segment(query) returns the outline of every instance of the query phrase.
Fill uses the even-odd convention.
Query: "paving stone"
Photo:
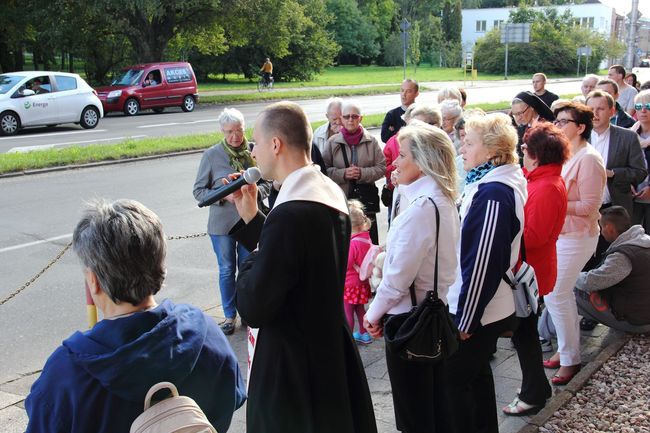
[[[27,425],[28,419],[25,411],[14,406],[10,406],[0,410],[0,425],[3,433],[23,433],[25,430]]]
[[[0,410],[19,402],[20,401],[24,399],[25,397],[16,394],[4,392],[5,391],[0,391]]]

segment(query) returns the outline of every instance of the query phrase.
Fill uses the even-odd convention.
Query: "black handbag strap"
[[[433,299],[438,299],[438,269],[439,259],[438,261],[439,243],[440,217],[439,210],[435,202],[431,197],[427,197],[429,201],[433,204],[436,214],[436,248],[435,257],[434,278]],[[415,282],[413,282],[409,288],[412,306],[415,307],[417,306],[417,299],[415,293]]]
[[[340,147],[344,161],[345,167],[349,169],[349,162],[346,149],[346,143],[340,143]],[[350,184],[351,184],[353,188],[356,184],[356,180],[350,180]]]

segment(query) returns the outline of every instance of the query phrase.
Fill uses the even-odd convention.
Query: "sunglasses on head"
[[[359,119],[361,116],[358,114],[348,114],[346,115],[342,115],[342,118],[346,120],[352,119],[355,120]]]
[[[635,110],[640,111],[643,109],[650,111],[650,103],[646,103],[644,104],[640,103],[636,103],[634,106]]]

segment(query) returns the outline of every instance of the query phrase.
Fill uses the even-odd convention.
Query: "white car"
[[[101,102],[94,91],[79,75],[70,73],[42,71],[25,71],[0,74],[0,135],[12,135],[22,128],[34,126],[52,126],[63,123],[71,123],[80,124],[83,128],[90,129],[95,128],[103,114],[103,110]]]

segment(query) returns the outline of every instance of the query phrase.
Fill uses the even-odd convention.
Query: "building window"
[[[485,32],[486,30],[486,21],[484,20],[477,20],[476,23],[476,32]]]
[[[580,18],[575,18],[574,20],[576,24],[577,25],[591,29],[595,28],[594,27],[594,17],[582,17]]]
[[[500,29],[502,26],[504,22],[504,20],[494,20],[493,25],[494,28]]]

